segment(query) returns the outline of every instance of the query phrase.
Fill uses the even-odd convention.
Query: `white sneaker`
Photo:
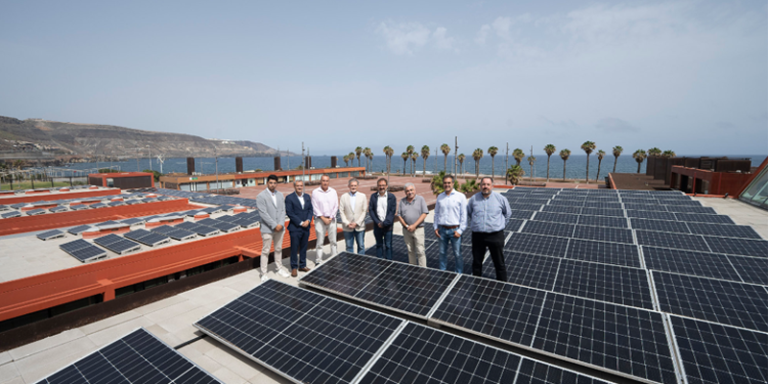
[[[285,270],[285,269],[282,268],[277,271],[280,276],[285,277],[290,277],[290,273]]]
[[[322,257],[317,257],[315,263],[317,265],[321,264],[323,260],[322,261]]]
[[[261,282],[264,283],[272,279],[268,276],[269,275],[263,274],[261,276]]]

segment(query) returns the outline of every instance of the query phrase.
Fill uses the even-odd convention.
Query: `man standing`
[[[278,274],[284,277],[289,277],[288,272],[283,268],[282,261],[282,245],[284,232],[284,227],[286,212],[283,195],[276,189],[278,178],[274,175],[269,175],[267,179],[267,189],[261,192],[257,197],[256,202],[260,217],[261,224],[260,227],[263,245],[260,260],[262,283],[270,279],[267,275],[268,261],[271,246],[274,240],[274,258],[275,264]]]
[[[505,238],[504,231],[507,221],[511,216],[511,210],[507,199],[500,194],[492,191],[493,180],[489,177],[483,177],[480,182],[481,192],[474,195],[469,201],[467,210],[472,226],[472,247],[473,259],[472,272],[474,276],[482,276],[482,263],[487,248],[490,252],[496,271],[496,279],[500,281],[506,281],[507,277],[503,250]]]
[[[299,271],[308,272],[309,268],[306,265],[306,256],[310,227],[313,214],[311,199],[307,194],[303,193],[304,184],[302,180],[294,181],[295,193],[288,195],[285,200],[286,211],[289,218],[288,230],[290,234],[291,250],[291,255],[290,259],[291,267],[291,276],[296,277]]]
[[[460,274],[463,273],[463,260],[461,252],[461,235],[466,228],[467,222],[467,198],[462,194],[454,191],[453,187],[454,183],[453,176],[445,175],[443,179],[444,192],[438,195],[434,213],[435,234],[440,239],[439,268],[446,271],[447,263],[447,249],[450,242],[455,259],[455,272]]]
[[[396,207],[396,200],[395,196],[387,193],[388,183],[386,179],[380,178],[377,182],[378,191],[372,195],[369,205],[369,213],[373,221],[374,225],[373,231],[376,242],[376,247],[377,257],[392,260],[392,234]]]
[[[331,248],[331,256],[335,255],[337,250],[337,235],[336,216],[339,206],[339,202],[337,192],[329,186],[330,182],[330,177],[324,173],[321,177],[321,187],[316,189],[312,193],[312,205],[315,217],[316,243],[316,264],[322,263],[324,238],[327,233]]]
[[[424,224],[423,223],[429,212],[426,202],[422,196],[417,196],[415,192],[415,185],[409,182],[405,184],[405,192],[406,198],[399,201],[399,213],[397,217],[403,228],[403,236],[407,247],[410,264],[426,267]]]
[[[349,192],[341,196],[339,209],[345,238],[346,247],[346,251],[350,253],[354,253],[354,245],[357,241],[357,253],[363,254],[365,250],[364,244],[365,226],[365,220],[367,204],[367,199],[365,195],[357,192],[359,181],[355,178],[351,178],[348,183]]]

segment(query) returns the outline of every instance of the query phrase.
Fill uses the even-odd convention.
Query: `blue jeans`
[[[438,240],[440,241],[439,266],[440,270],[446,270],[447,266],[447,256],[448,244],[452,242],[452,247],[455,260],[455,272],[460,274],[463,273],[463,258],[461,252],[461,237],[457,238],[453,236],[458,228],[450,229],[440,227],[438,232],[442,238]]]
[[[290,259],[291,269],[306,268],[306,256],[309,234],[309,229],[300,229],[298,230],[293,230],[289,232],[290,238],[291,254]]]
[[[346,245],[346,251],[350,253],[354,253],[354,245],[357,241],[357,254],[365,254],[364,239],[365,231],[345,231],[344,234]]]
[[[388,260],[392,260],[392,231],[393,227],[392,226],[385,228],[379,228],[375,225],[373,231],[376,242],[376,253],[377,257],[382,258],[382,257]]]

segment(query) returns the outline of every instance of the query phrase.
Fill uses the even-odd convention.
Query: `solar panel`
[[[557,237],[522,233],[512,233],[505,245],[505,250],[509,250],[519,252],[549,256],[564,257],[569,239]]]
[[[215,235],[221,233],[218,229],[210,227],[204,225],[191,222],[186,222],[175,225],[176,228],[184,229],[195,233],[201,236],[210,236]]]
[[[619,217],[625,217],[624,210],[622,209],[610,209],[588,208],[583,208],[581,214],[588,215],[600,216]]]
[[[511,214],[511,218],[516,219],[530,219],[533,213],[533,211],[510,209]]]
[[[102,203],[97,203],[89,206],[89,208],[90,208],[94,209],[107,207],[109,205]]]
[[[686,213],[709,214],[718,214],[713,208],[709,207],[705,207],[674,205],[668,205],[664,207],[666,207],[668,211],[678,213]]]
[[[738,273],[744,282],[764,285],[768,286],[768,259],[752,257],[731,255],[726,256]]]
[[[197,222],[197,223],[218,229],[223,232],[228,233],[240,229],[240,226],[235,224],[224,222],[209,218],[207,218]]]
[[[578,225],[583,225],[604,227],[615,228],[628,228],[628,223],[626,218],[622,217],[596,216],[583,215],[579,215]]]
[[[57,207],[50,208],[49,211],[52,213],[56,213],[65,211],[69,210],[65,207],[61,206],[57,206]]]
[[[223,215],[216,218],[216,220],[228,222],[233,222],[237,220],[238,220],[238,218],[234,216],[228,215]]]
[[[697,223],[705,223],[728,224],[735,224],[729,216],[725,215],[701,214],[675,213],[677,220],[681,221]]]
[[[0,204],[0,211],[6,211],[10,209],[10,207],[9,206]]]
[[[667,212],[666,206],[655,204],[648,204],[630,203],[626,202],[622,205],[624,205],[624,209],[629,210],[655,211]]]
[[[363,370],[376,353],[404,322],[402,320],[282,283],[271,280],[262,284],[195,323],[195,327],[243,355],[296,382],[349,383]]]
[[[404,263],[409,263],[407,247],[403,236],[399,235],[392,235],[392,260]],[[440,247],[435,241],[431,240],[425,240],[425,252],[435,247]],[[377,256],[376,246],[374,245],[366,250],[365,254],[371,256]],[[437,268],[437,264],[430,264],[429,259],[428,255],[428,267]],[[433,232],[433,238],[436,239],[436,238]]]
[[[64,368],[42,380],[37,384],[80,383],[156,383],[162,382],[207,384],[221,382],[142,328],[133,332]]]
[[[37,238],[44,241],[58,238],[65,237],[65,233],[59,230],[53,230],[49,231],[43,232],[37,235]]]
[[[172,241],[169,237],[163,234],[148,231],[144,229],[138,229],[124,234],[124,237],[138,242],[145,245],[154,247]]]
[[[762,238],[751,226],[737,225],[707,224],[701,223],[687,223],[692,233],[697,234],[715,236],[735,238],[755,239],[762,240]]]
[[[232,223],[238,225],[245,229],[252,228],[256,227],[260,225],[260,221],[261,220],[252,218],[246,217],[242,217]]]
[[[626,210],[626,216],[630,218],[638,218],[645,219],[660,220],[675,221],[677,220],[674,213],[668,212],[651,211],[641,210]]]
[[[84,204],[80,204],[76,205],[70,205],[70,210],[76,211],[89,209],[89,206],[88,206]]]
[[[710,249],[702,236],[652,231],[640,230],[635,230],[637,241],[639,245],[643,245],[688,250],[694,250],[708,252],[711,250]]]
[[[768,258],[768,241],[761,240],[739,239],[734,239],[715,237],[704,237],[705,240],[713,252],[722,253],[730,255],[755,256],[755,257]]]
[[[605,201],[593,201],[587,200],[584,204],[584,208],[589,208],[610,209],[623,210],[624,208],[621,203],[617,200]],[[619,216],[623,216],[623,214]]]
[[[571,239],[565,258],[571,259],[617,265],[640,268],[641,264],[638,251],[637,246],[633,245],[596,241]]]
[[[108,206],[113,207],[127,205],[122,201],[116,201],[108,203]]]
[[[21,215],[21,213],[17,211],[13,211],[11,212],[3,213],[0,217],[2,217],[4,219],[18,217],[22,216]]]
[[[541,221],[528,221],[520,232],[523,233],[535,234],[553,236],[564,237],[568,238],[573,236],[575,225],[571,224],[567,224]]]
[[[121,220],[120,222],[124,224],[133,225],[145,223],[145,220],[141,218],[128,218],[130,219]]]
[[[513,219],[515,218],[507,220],[504,230],[504,231],[509,232],[514,232],[518,231],[523,224],[525,220]]]
[[[576,260],[564,259],[560,265],[554,287],[554,291],[561,293],[640,308],[653,309],[653,303],[649,283],[645,270],[641,269],[606,264],[586,262]]]
[[[97,238],[93,241],[97,244],[109,250],[118,254],[123,254],[134,251],[140,249],[140,245],[135,242],[114,234],[110,234],[105,236]]]
[[[431,268],[439,269],[439,262],[440,244],[436,242],[426,248],[425,252],[427,260],[427,266]],[[468,245],[463,245],[460,247],[461,251],[461,255],[463,262],[463,274],[472,274],[472,265],[474,258],[473,259],[472,247]],[[446,266],[446,271],[455,271],[456,266],[455,263],[455,258],[450,247],[447,249]],[[495,277],[495,274],[487,276],[488,277]],[[407,251],[405,255],[407,263]]]
[[[507,270],[507,282],[520,285],[546,290],[552,290],[559,266],[562,259],[554,257],[541,256],[522,253],[505,251],[505,263]],[[483,275],[487,277],[495,277],[495,268],[491,259],[487,257],[483,267]]]
[[[619,228],[597,227],[578,225],[575,229],[573,236],[574,238],[581,239],[603,241],[621,243],[632,244],[634,243],[634,239],[632,235],[632,230]]]
[[[160,233],[165,235],[175,240],[182,241],[188,240],[197,237],[196,233],[191,231],[166,225],[164,225],[152,229],[151,231],[156,233]]]
[[[544,222],[562,223],[569,224],[576,224],[579,219],[579,215],[567,214],[563,214],[551,212],[537,212],[533,220]]]
[[[82,262],[88,262],[107,257],[107,252],[84,240],[80,239],[74,241],[60,245],[60,248],[77,259]]]
[[[418,317],[425,318],[438,299],[456,277],[455,274],[417,266],[389,261],[368,256],[343,252],[300,279],[302,284],[353,298],[361,301]]]
[[[586,384],[606,383],[599,379],[591,377],[541,362],[526,358],[521,362],[515,384],[556,384],[563,383]]]
[[[630,376],[661,383],[677,383],[677,377],[661,314],[645,310],[556,294],[547,294],[532,347],[559,356]]]
[[[647,269],[664,271],[697,276],[716,278],[735,281],[742,281],[740,277],[725,255],[701,252],[687,251],[653,247],[643,247],[643,253]]]
[[[48,211],[45,209],[41,209],[37,208],[39,209],[33,209],[25,212],[28,216],[32,216],[44,214]]]
[[[24,207],[28,205],[30,203],[14,203],[16,204],[11,204],[10,207],[15,209],[19,209]]]
[[[761,331],[768,332],[768,292],[762,286],[663,272],[652,272],[661,310],[670,313]]]
[[[532,342],[544,298],[546,292],[491,280],[468,276],[462,276],[446,296],[429,321],[462,329],[501,341],[520,345],[529,346]]]
[[[691,233],[686,223],[683,222],[660,220],[643,219],[634,218],[630,219],[633,230],[634,229],[641,229],[655,231],[689,234]]]
[[[768,334],[756,332],[718,324],[675,316],[670,316],[674,338],[677,344],[686,380],[690,383],[764,383],[768,381]]]
[[[80,225],[82,226],[78,226],[68,229],[70,230],[66,231],[73,235],[78,235],[92,228],[90,225]]]
[[[581,214],[583,208],[579,207],[567,206],[563,206],[547,205],[540,209],[544,212],[562,213],[571,214],[577,214],[575,215]]]

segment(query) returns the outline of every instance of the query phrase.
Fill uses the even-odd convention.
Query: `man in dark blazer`
[[[285,200],[286,212],[289,219],[288,229],[290,234],[291,254],[290,258],[291,268],[291,276],[296,277],[299,271],[306,272],[310,270],[306,265],[306,256],[308,241],[313,213],[311,197],[303,192],[303,181],[297,179],[294,183],[295,192],[287,196]]]
[[[376,242],[376,247],[377,257],[392,260],[392,239],[394,219],[396,210],[396,199],[394,195],[387,192],[388,184],[386,179],[382,178],[377,181],[378,191],[371,196],[369,206],[369,212],[374,224],[373,231]]]

